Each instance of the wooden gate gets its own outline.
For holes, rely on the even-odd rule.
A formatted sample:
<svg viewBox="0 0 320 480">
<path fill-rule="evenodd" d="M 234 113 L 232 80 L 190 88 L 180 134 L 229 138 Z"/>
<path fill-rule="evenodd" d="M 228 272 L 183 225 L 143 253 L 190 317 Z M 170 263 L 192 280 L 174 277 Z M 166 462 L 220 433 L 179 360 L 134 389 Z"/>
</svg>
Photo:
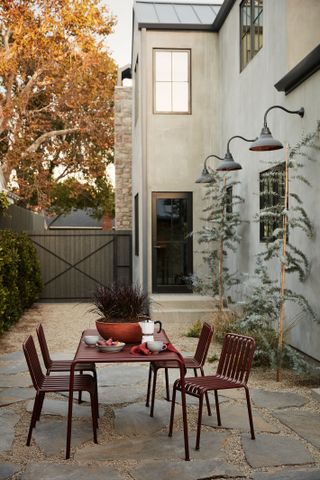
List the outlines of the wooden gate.
<svg viewBox="0 0 320 480">
<path fill-rule="evenodd" d="M 86 299 L 91 298 L 95 288 L 99 285 L 109 285 L 113 282 L 131 283 L 132 279 L 131 256 L 131 232 L 108 232 L 93 230 L 67 230 L 55 231 L 28 234 L 36 248 L 40 262 L 43 284 L 41 299 L 48 300 Z"/>
</svg>

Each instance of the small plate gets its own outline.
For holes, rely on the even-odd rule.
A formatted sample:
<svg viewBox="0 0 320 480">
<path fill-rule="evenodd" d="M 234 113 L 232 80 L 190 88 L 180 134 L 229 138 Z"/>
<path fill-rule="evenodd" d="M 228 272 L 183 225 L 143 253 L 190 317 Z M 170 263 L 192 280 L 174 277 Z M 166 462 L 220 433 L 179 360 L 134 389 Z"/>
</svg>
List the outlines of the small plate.
<svg viewBox="0 0 320 480">
<path fill-rule="evenodd" d="M 111 346 L 105 345 L 100 345 L 96 344 L 96 347 L 99 351 L 103 352 L 114 353 L 119 352 L 124 348 L 125 344 L 126 343 L 120 343 L 116 345 L 109 345 Z"/>
</svg>

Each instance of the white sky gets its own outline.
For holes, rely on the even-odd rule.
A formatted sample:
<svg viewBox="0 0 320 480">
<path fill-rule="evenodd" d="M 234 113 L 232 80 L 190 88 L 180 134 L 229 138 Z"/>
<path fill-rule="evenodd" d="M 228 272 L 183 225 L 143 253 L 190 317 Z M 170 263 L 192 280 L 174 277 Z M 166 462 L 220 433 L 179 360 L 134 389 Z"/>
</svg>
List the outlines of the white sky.
<svg viewBox="0 0 320 480">
<path fill-rule="evenodd" d="M 131 40 L 132 18 L 132 12 L 133 0 L 101 0 L 102 3 L 110 7 L 111 12 L 117 17 L 117 22 L 114 33 L 107 38 L 106 42 L 113 57 L 120 67 L 130 63 L 131 61 Z M 169 3 L 199 3 L 216 4 L 223 3 L 223 0 L 178 0 L 174 2 L 170 2 L 170 0 L 165 0 Z"/>
</svg>

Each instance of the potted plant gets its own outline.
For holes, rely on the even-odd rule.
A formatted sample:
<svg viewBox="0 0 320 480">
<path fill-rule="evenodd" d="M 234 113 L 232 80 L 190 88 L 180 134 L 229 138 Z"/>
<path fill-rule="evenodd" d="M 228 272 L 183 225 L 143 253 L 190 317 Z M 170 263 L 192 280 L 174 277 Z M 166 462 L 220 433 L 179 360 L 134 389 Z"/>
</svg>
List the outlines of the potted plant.
<svg viewBox="0 0 320 480">
<path fill-rule="evenodd" d="M 144 292 L 140 286 L 115 283 L 109 286 L 98 286 L 94 294 L 93 299 L 94 308 L 89 311 L 96 313 L 101 317 L 96 322 L 96 327 L 99 333 L 103 338 L 107 339 L 111 337 L 116 340 L 122 341 L 126 343 L 136 343 L 141 341 L 142 335 L 141 327 L 138 322 L 139 316 L 148 314 L 150 301 L 147 293 Z"/>
</svg>

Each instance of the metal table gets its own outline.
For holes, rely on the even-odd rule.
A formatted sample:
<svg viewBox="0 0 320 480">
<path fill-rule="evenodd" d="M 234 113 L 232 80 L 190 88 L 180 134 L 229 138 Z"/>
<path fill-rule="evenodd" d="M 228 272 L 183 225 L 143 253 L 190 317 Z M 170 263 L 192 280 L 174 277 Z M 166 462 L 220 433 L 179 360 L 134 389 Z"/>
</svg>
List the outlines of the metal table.
<svg viewBox="0 0 320 480">
<path fill-rule="evenodd" d="M 154 355 L 135 355 L 130 353 L 131 345 L 126 345 L 122 351 L 114 353 L 105 352 L 101 352 L 97 349 L 93 347 L 88 347 L 82 340 L 83 336 L 88 335 L 99 335 L 97 331 L 93 329 L 88 329 L 83 332 L 74 358 L 72 364 L 70 372 L 70 389 L 68 407 L 67 440 L 66 443 L 66 459 L 70 458 L 72 426 L 73 392 L 75 365 L 83 363 L 132 363 L 151 362 L 159 359 L 160 354 L 161 361 L 168 362 L 176 361 L 180 371 L 182 410 L 184 434 L 185 460 L 190 460 L 189 450 L 187 416 L 185 386 L 185 366 L 182 358 L 174 352 L 165 351 Z M 161 340 L 169 344 L 169 340 L 164 330 L 154 335 L 156 340 Z"/>
</svg>

